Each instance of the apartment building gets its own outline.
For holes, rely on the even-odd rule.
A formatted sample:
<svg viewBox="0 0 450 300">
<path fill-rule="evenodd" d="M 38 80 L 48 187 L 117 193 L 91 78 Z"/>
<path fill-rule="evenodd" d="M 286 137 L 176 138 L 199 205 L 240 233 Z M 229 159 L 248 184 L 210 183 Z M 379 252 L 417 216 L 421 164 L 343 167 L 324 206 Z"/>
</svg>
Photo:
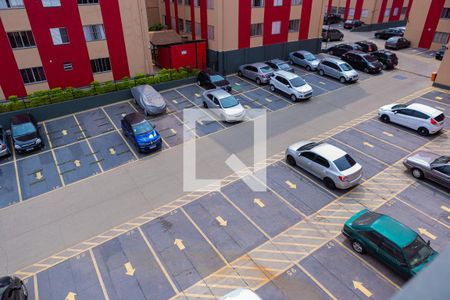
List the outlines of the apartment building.
<svg viewBox="0 0 450 300">
<path fill-rule="evenodd" d="M 410 9 L 414 0 L 328 0 L 325 9 L 325 13 L 328 12 L 341 15 L 345 19 L 358 19 L 367 24 L 379 24 L 389 22 L 399 21 L 408 19 Z M 417 0 L 414 2 L 420 2 L 425 0 Z"/>
<path fill-rule="evenodd" d="M 148 46 L 148 36 L 145 0 L 0 0 L 0 51 L 2 59 L 0 61 L 0 99 L 5 99 L 12 95 L 23 96 L 38 90 L 44 90 L 59 87 L 80 87 L 87 86 L 94 80 L 101 82 L 121 79 L 126 76 L 133 76 L 139 73 L 152 73 L 151 55 Z"/>
<path fill-rule="evenodd" d="M 277 57 L 286 59 L 288 52 L 303 49 L 318 53 L 321 43 L 320 39 L 323 20 L 323 8 L 326 0 L 161 0 L 160 5 L 161 22 L 191 39 L 203 39 L 208 40 L 208 65 L 213 68 L 225 73 L 235 72 L 240 64 Z"/>
<path fill-rule="evenodd" d="M 420 1 L 414 1 L 411 10 L 410 17 L 411 21 L 408 23 L 405 35 L 411 42 L 413 47 L 425 48 L 429 48 L 433 50 L 437 50 L 442 47 L 442 45 L 448 43 L 450 35 L 450 0 L 424 0 Z"/>
</svg>

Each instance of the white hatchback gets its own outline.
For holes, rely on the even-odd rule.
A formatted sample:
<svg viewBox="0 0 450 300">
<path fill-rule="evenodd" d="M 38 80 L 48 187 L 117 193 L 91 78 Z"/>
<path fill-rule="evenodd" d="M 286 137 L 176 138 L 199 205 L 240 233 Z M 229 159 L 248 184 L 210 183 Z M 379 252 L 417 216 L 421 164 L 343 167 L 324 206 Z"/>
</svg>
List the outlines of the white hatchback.
<svg viewBox="0 0 450 300">
<path fill-rule="evenodd" d="M 443 129 L 445 121 L 445 116 L 443 112 L 429 106 L 416 103 L 407 105 L 401 104 L 391 104 L 383 106 L 378 110 L 378 115 L 381 120 L 386 123 L 392 122 L 409 128 L 417 131 L 419 134 L 424 136 L 438 132 Z"/>
<path fill-rule="evenodd" d="M 297 101 L 300 99 L 308 99 L 312 97 L 313 91 L 312 87 L 303 79 L 299 76 L 293 73 L 285 71 L 276 71 L 270 80 L 270 88 L 272 92 L 278 90 L 289 96 L 292 101 Z"/>
</svg>

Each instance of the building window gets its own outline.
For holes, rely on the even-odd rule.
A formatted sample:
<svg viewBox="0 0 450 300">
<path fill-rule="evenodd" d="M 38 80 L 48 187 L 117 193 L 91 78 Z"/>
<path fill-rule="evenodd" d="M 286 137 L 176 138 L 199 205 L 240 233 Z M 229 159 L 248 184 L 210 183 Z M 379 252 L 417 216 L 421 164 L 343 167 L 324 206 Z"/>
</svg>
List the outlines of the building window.
<svg viewBox="0 0 450 300">
<path fill-rule="evenodd" d="M 251 37 L 260 36 L 263 34 L 263 25 L 262 23 L 258 23 L 256 24 L 251 24 L 251 30 L 250 35 Z"/>
<path fill-rule="evenodd" d="M 24 6 L 23 0 L 0 0 L 0 9 L 13 8 L 23 8 Z"/>
<path fill-rule="evenodd" d="M 214 9 L 214 0 L 207 0 L 207 8 L 210 9 Z"/>
<path fill-rule="evenodd" d="M 291 4 L 294 5 L 301 5 L 302 4 L 302 0 L 291 0 Z"/>
<path fill-rule="evenodd" d="M 339 7 L 337 11 L 338 14 L 340 15 L 344 15 L 345 13 L 345 7 Z"/>
<path fill-rule="evenodd" d="M 299 31 L 300 21 L 301 20 L 290 20 L 289 23 L 289 32 L 297 32 Z"/>
<path fill-rule="evenodd" d="M 210 40 L 214 40 L 215 36 L 214 34 L 215 28 L 214 26 L 208 25 L 208 39 Z"/>
<path fill-rule="evenodd" d="M 368 9 L 362 9 L 361 16 L 363 18 L 367 18 L 368 16 Z"/>
<path fill-rule="evenodd" d="M 187 20 L 185 22 L 185 32 L 188 33 L 192 33 L 192 25 L 191 21 Z"/>
<path fill-rule="evenodd" d="M 281 21 L 276 21 L 272 22 L 272 35 L 280 34 L 281 32 Z"/>
<path fill-rule="evenodd" d="M 402 15 L 406 14 L 407 10 L 407 7 L 402 7 L 401 15 L 402 13 Z"/>
<path fill-rule="evenodd" d="M 450 17 L 450 8 L 444 8 L 441 15 L 441 18 L 444 18 L 449 19 Z"/>
<path fill-rule="evenodd" d="M 450 34 L 445 32 L 435 32 L 435 34 L 433 40 L 434 43 L 445 44 L 447 44 L 449 40 L 449 36 Z"/>
<path fill-rule="evenodd" d="M 393 16 L 397 16 L 399 12 L 399 8 L 397 7 L 395 7 L 393 11 Z"/>
<path fill-rule="evenodd" d="M 353 17 L 355 12 L 355 9 L 354 8 L 350 8 L 349 11 L 348 15 L 351 17 Z"/>
<path fill-rule="evenodd" d="M 274 6 L 282 6 L 283 4 L 283 0 L 274 0 L 273 5 Z"/>
<path fill-rule="evenodd" d="M 86 41 L 88 42 L 98 40 L 104 40 L 105 38 L 105 34 L 103 24 L 98 24 L 96 25 L 89 25 L 83 26 L 83 29 Z"/>
<path fill-rule="evenodd" d="M 69 40 L 66 28 L 51 28 L 50 31 L 54 45 L 58 45 L 67 44 L 69 43 Z"/>
<path fill-rule="evenodd" d="M 385 12 L 384 17 L 389 17 L 390 15 L 390 8 L 386 8 Z"/>
<path fill-rule="evenodd" d="M 178 22 L 179 30 L 179 32 L 183 32 L 184 30 L 184 20 L 180 18 Z"/>
<path fill-rule="evenodd" d="M 196 7 L 200 7 L 200 0 L 194 0 L 194 6 Z"/>
<path fill-rule="evenodd" d="M 252 0 L 252 6 L 255 7 L 264 7 L 264 0 Z"/>
<path fill-rule="evenodd" d="M 177 3 L 181 5 L 183 4 L 183 0 L 177 0 Z"/>
<path fill-rule="evenodd" d="M 32 68 L 20 69 L 20 71 L 24 84 L 28 84 L 33 83 L 42 82 L 46 80 L 46 77 L 44 72 L 43 67 L 34 67 Z"/>
<path fill-rule="evenodd" d="M 78 4 L 84 5 L 85 4 L 98 4 L 99 2 L 99 0 L 78 0 Z"/>
<path fill-rule="evenodd" d="M 73 70 L 73 68 L 72 63 L 64 63 L 63 68 L 64 66 L 64 71 L 69 71 Z"/>
<path fill-rule="evenodd" d="M 176 18 L 175 17 L 171 17 L 171 28 L 174 29 L 176 28 Z"/>
<path fill-rule="evenodd" d="M 43 7 L 60 7 L 61 5 L 60 0 L 42 0 Z"/>
<path fill-rule="evenodd" d="M 191 5 L 191 0 L 185 0 L 185 5 Z"/>
<path fill-rule="evenodd" d="M 197 22 L 195 22 L 195 33 L 197 37 L 201 35 L 201 24 Z"/>
<path fill-rule="evenodd" d="M 21 31 L 19 32 L 11 32 L 7 33 L 10 44 L 13 49 L 18 49 L 32 47 L 36 46 L 35 41 L 33 35 L 31 31 Z"/>
<path fill-rule="evenodd" d="M 93 73 L 99 73 L 111 71 L 111 66 L 109 58 L 107 57 L 108 58 L 103 58 L 95 59 L 91 60 L 91 65 Z"/>
</svg>

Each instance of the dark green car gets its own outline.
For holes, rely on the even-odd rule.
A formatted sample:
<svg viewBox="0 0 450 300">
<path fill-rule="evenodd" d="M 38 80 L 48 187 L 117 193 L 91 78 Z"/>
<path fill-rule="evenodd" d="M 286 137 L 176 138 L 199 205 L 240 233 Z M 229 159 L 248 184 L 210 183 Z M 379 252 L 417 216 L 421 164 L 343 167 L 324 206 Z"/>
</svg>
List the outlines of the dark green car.
<svg viewBox="0 0 450 300">
<path fill-rule="evenodd" d="M 342 232 L 346 237 L 350 239 L 352 247 L 356 252 L 361 254 L 367 252 L 371 254 L 378 259 L 406 278 L 416 275 L 420 270 L 434 259 L 439 254 L 430 247 L 430 241 L 426 242 L 414 231 L 391 217 L 364 209 L 353 216 L 345 223 Z"/>
</svg>

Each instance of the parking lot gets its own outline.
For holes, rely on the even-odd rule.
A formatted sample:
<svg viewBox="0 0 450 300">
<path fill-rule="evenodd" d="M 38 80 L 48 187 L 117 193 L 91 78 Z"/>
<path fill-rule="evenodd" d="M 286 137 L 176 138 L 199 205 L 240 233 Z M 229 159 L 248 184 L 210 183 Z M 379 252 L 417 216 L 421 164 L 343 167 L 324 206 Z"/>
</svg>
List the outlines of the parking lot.
<svg viewBox="0 0 450 300">
<path fill-rule="evenodd" d="M 263 299 L 298 299 L 299 295 L 307 299 L 388 299 L 406 282 L 372 257 L 356 255 L 340 232 L 344 221 L 364 207 L 388 214 L 420 233 L 439 252 L 450 243 L 450 191 L 426 181 L 417 181 L 404 170 L 402 159 L 420 149 L 450 155 L 450 125 L 447 121 L 445 131 L 435 136 L 423 137 L 408 129 L 380 122 L 374 113 L 370 113 L 315 138 L 339 146 L 364 167 L 363 183 L 349 191 L 330 191 L 318 180 L 306 173 L 285 163 L 283 152 L 267 159 L 267 185 L 260 180 L 261 168 L 247 178 L 267 188 L 267 192 L 253 192 L 236 176 L 223 179 L 227 185 L 220 190 L 208 190 L 191 193 L 164 206 L 18 272 L 24 279 L 33 299 L 59 299 L 123 299 L 215 299 L 238 287 L 250 287 Z M 134 110 L 131 102 L 125 102 L 42 124 L 50 141 L 47 151 L 1 164 L 2 172 L 19 170 L 20 185 L 37 181 L 33 168 L 39 168 L 42 176 L 53 176 L 44 185 L 49 189 L 76 181 L 78 177 L 100 173 L 124 163 L 140 159 L 117 129 L 121 114 Z M 177 135 L 181 130 L 173 126 L 182 123 L 179 108 L 199 105 L 200 89 L 193 84 L 164 93 L 173 106 L 171 113 L 160 120 L 159 130 L 166 127 L 177 132 L 174 136 L 164 136 L 167 148 L 180 144 Z M 249 107 L 262 106 L 276 111 L 295 104 L 237 77 L 231 77 L 236 95 Z M 399 102 L 420 102 L 450 112 L 450 94 L 434 90 L 424 94 L 399 100 Z M 319 93 L 341 88 L 341 84 L 309 73 L 305 78 Z M 192 137 L 203 136 L 224 128 L 224 124 L 212 122 L 198 128 Z M 72 162 L 79 159 L 84 169 L 72 174 L 62 162 Z M 96 122 L 94 128 L 87 129 L 88 122 Z M 33 196 L 29 187 L 21 193 Z"/>
</svg>

